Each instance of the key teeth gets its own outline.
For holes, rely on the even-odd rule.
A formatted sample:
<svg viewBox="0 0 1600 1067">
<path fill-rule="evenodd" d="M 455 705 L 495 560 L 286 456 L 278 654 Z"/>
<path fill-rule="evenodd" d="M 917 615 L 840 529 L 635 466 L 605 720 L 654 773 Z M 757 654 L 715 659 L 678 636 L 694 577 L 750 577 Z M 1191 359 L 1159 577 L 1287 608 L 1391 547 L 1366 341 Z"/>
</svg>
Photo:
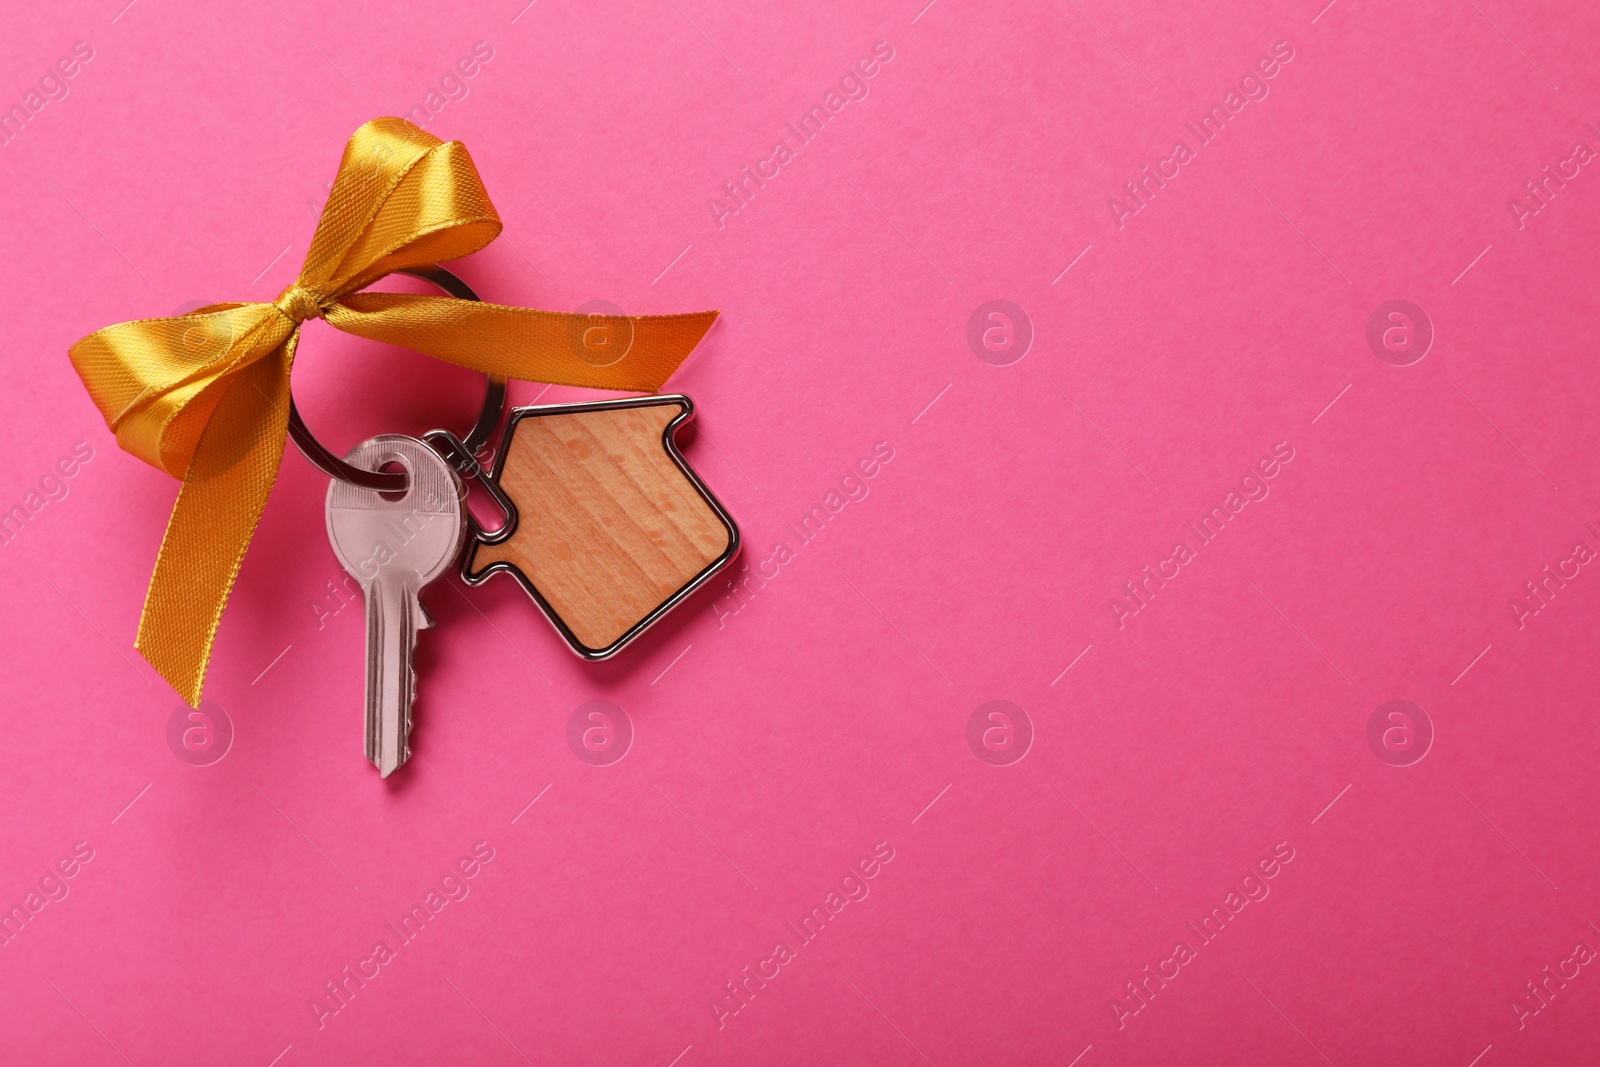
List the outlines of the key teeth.
<svg viewBox="0 0 1600 1067">
<path fill-rule="evenodd" d="M 410 694 L 406 707 L 405 719 L 400 750 L 400 762 L 409 759 L 410 753 L 409 737 L 412 728 L 413 716 L 413 710 L 416 698 L 417 686 L 417 674 L 414 664 L 410 670 Z"/>
</svg>

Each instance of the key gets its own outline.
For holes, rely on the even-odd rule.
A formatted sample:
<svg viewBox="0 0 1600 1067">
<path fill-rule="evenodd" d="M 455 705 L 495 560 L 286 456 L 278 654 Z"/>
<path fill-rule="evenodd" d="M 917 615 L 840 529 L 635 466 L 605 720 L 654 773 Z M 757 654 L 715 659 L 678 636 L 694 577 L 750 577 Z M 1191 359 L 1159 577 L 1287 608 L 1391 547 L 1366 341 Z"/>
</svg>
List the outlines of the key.
<svg viewBox="0 0 1600 1067">
<path fill-rule="evenodd" d="M 365 754 L 385 778 L 407 760 L 416 680 L 413 659 L 418 630 L 434 626 L 420 598 L 421 590 L 445 572 L 460 554 L 466 535 L 463 483 L 449 464 L 423 442 L 402 434 L 376 436 L 356 447 L 345 459 L 352 465 L 374 471 L 396 462 L 407 470 L 411 479 L 403 497 L 395 500 L 334 478 L 326 498 L 326 524 L 333 550 L 346 571 L 362 585 L 365 595 L 367 672 L 365 686 Z"/>
</svg>

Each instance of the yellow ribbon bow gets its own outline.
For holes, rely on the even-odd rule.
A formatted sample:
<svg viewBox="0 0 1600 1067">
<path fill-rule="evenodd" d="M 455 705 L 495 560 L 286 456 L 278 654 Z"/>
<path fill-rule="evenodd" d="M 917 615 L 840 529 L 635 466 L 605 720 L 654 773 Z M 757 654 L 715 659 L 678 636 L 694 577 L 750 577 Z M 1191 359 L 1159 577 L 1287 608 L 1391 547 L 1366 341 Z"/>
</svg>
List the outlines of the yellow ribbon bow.
<svg viewBox="0 0 1600 1067">
<path fill-rule="evenodd" d="M 106 327 L 78 341 L 69 351 L 72 363 L 123 449 L 183 481 L 160 549 L 139 623 L 136 649 L 191 705 L 196 707 L 222 611 L 277 474 L 286 436 L 291 368 L 302 321 L 318 316 L 340 330 L 415 350 L 472 369 L 513 378 L 603 389 L 655 392 L 708 331 L 717 313 L 603 318 L 610 325 L 632 324 L 633 343 L 625 359 L 600 367 L 583 360 L 569 342 L 569 327 L 595 324 L 592 318 L 441 297 L 358 292 L 391 272 L 461 258 L 487 246 L 503 227 L 463 144 L 442 141 L 401 118 L 378 118 L 357 129 L 348 143 L 299 277 L 271 303 L 219 303 L 182 317 L 142 320 Z"/>
</svg>

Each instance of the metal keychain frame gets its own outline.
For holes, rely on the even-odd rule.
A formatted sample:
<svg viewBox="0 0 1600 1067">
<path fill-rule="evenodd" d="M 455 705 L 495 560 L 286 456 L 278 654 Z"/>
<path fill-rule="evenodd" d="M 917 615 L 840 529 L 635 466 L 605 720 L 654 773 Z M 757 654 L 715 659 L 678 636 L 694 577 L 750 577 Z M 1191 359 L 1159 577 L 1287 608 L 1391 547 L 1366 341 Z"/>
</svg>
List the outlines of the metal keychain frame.
<svg viewBox="0 0 1600 1067">
<path fill-rule="evenodd" d="M 466 526 L 471 536 L 466 547 L 478 544 L 493 545 L 507 540 L 515 531 L 518 520 L 518 510 L 515 504 L 499 485 L 497 478 L 486 472 L 468 445 L 447 429 L 434 429 L 423 434 L 421 438 L 455 470 L 462 480 L 462 501 Z M 474 480 L 483 487 L 503 513 L 504 521 L 492 532 L 486 532 L 466 503 L 467 479 Z"/>
<path fill-rule="evenodd" d="M 403 472 L 367 471 L 347 463 L 323 446 L 306 426 L 296 407 L 291 389 L 288 430 L 289 436 L 312 464 L 331 477 L 366 489 L 383 492 L 404 492 L 409 484 L 409 476 Z M 447 431 L 430 431 L 435 434 L 445 433 L 454 444 L 464 448 L 469 458 L 473 458 L 473 471 L 479 469 L 474 455 L 488 445 L 507 405 L 508 396 L 504 377 L 487 373 L 484 401 L 477 419 L 465 439 L 456 438 Z M 438 265 L 394 271 L 431 283 L 448 295 L 461 299 L 476 301 L 481 300 L 470 287 L 456 275 Z M 499 498 L 497 488 L 490 491 Z"/>
<path fill-rule="evenodd" d="M 608 401 L 523 407 L 512 409 L 503 432 L 502 445 L 495 456 L 491 474 L 477 479 L 508 508 L 508 524 L 483 540 L 485 544 L 501 543 L 515 532 L 516 508 L 498 484 L 507 460 L 516 425 L 521 419 L 555 414 L 652 406 L 668 402 L 680 403 L 680 412 L 663 429 L 663 445 L 671 459 L 728 531 L 728 545 L 722 554 L 677 591 L 609 645 L 598 649 L 586 645 L 576 636 L 517 565 L 503 559 L 494 562 L 475 574 L 471 571 L 472 545 L 463 553 L 458 571 L 465 585 L 480 586 L 497 572 L 505 571 L 515 578 L 577 656 L 595 662 L 611 658 L 731 563 L 741 549 L 741 533 L 730 515 L 684 459 L 674 442 L 675 431 L 694 417 L 693 401 L 684 394 L 655 394 Z"/>
</svg>

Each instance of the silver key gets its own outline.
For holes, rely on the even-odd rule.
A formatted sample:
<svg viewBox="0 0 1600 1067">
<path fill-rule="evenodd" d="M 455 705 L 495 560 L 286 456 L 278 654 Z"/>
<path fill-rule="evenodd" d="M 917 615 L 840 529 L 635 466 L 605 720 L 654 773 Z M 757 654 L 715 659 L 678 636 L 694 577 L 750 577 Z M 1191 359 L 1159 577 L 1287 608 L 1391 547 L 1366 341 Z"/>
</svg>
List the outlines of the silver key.
<svg viewBox="0 0 1600 1067">
<path fill-rule="evenodd" d="M 326 498 L 326 524 L 333 550 L 346 571 L 362 585 L 365 593 L 367 670 L 365 688 L 365 754 L 385 778 L 407 759 L 415 686 L 414 655 L 417 631 L 434 625 L 419 597 L 421 590 L 445 572 L 459 555 L 466 536 L 463 486 L 457 473 L 425 443 L 401 434 L 374 436 L 344 457 L 351 465 L 373 471 L 393 462 L 406 468 L 411 480 L 402 500 L 389 500 L 379 493 L 334 478 Z"/>
</svg>

